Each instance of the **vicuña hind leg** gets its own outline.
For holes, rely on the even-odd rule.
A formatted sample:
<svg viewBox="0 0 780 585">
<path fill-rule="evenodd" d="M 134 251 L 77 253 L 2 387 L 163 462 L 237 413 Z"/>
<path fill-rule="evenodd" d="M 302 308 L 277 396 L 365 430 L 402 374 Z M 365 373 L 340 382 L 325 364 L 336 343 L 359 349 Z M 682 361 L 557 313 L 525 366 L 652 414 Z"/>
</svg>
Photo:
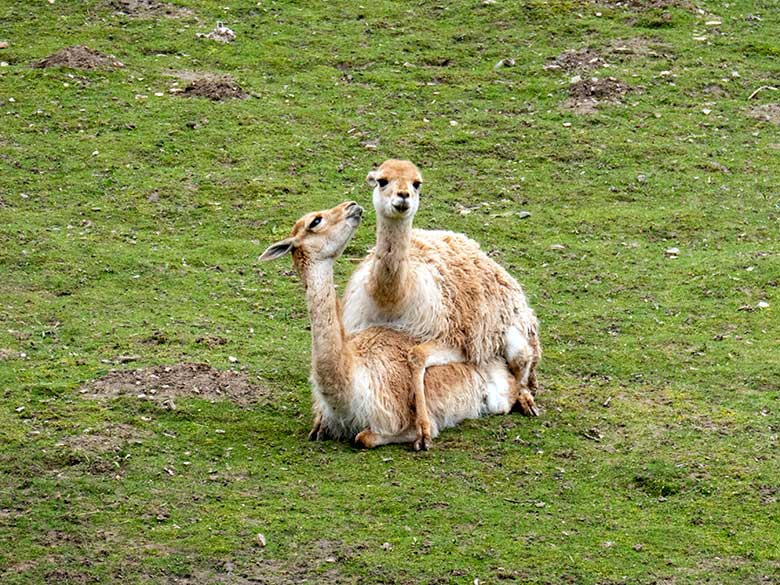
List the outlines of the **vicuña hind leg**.
<svg viewBox="0 0 780 585">
<path fill-rule="evenodd" d="M 316 411 L 313 426 L 307 438 L 311 441 L 321 441 L 329 438 L 329 434 L 325 425 L 324 418 L 321 413 L 317 412 Z"/>
<path fill-rule="evenodd" d="M 527 339 L 517 327 L 510 327 L 505 334 L 505 358 L 510 371 L 516 382 L 517 395 L 514 409 L 519 409 L 525 416 L 539 416 L 540 412 L 536 406 L 532 390 L 536 390 L 536 377 L 535 368 L 538 361 L 538 351 L 534 348 L 538 346 L 538 342 Z"/>
<path fill-rule="evenodd" d="M 424 390 L 424 382 L 425 372 L 428 367 L 456 363 L 461 363 L 465 361 L 465 357 L 462 351 L 442 346 L 436 343 L 431 342 L 418 345 L 410 350 L 408 358 L 411 371 L 413 404 L 415 415 L 416 438 L 413 446 L 415 450 L 427 450 L 432 446 L 431 427 L 430 418 Z"/>
<path fill-rule="evenodd" d="M 370 449 L 386 444 L 395 443 L 408 443 L 413 441 L 416 436 L 416 430 L 411 428 L 396 435 L 376 433 L 370 429 L 366 429 L 360 432 L 353 440 L 354 445 L 361 448 Z"/>
</svg>

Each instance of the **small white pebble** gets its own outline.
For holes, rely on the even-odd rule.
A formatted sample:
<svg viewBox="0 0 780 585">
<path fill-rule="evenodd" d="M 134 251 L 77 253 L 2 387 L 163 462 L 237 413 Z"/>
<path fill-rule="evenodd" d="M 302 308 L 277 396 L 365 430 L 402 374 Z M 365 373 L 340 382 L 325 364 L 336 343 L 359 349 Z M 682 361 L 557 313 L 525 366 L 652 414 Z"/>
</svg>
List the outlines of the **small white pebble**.
<svg viewBox="0 0 780 585">
<path fill-rule="evenodd" d="M 769 307 L 769 305 L 767 302 L 763 301 L 759 301 L 757 304 L 757 307 L 761 309 L 764 309 Z"/>
<path fill-rule="evenodd" d="M 453 126 L 453 127 L 458 125 L 458 122 L 455 120 L 450 120 L 449 124 L 451 125 L 449 126 Z"/>
<path fill-rule="evenodd" d="M 709 115 L 710 114 L 712 110 L 708 108 L 703 108 L 702 111 L 705 115 Z"/>
</svg>

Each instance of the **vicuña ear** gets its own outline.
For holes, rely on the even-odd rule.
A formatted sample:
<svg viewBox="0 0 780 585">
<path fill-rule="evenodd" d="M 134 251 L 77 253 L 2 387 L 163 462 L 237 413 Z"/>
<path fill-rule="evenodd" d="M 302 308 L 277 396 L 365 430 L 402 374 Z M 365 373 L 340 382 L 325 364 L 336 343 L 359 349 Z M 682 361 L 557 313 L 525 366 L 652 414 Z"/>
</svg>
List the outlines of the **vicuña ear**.
<svg viewBox="0 0 780 585">
<path fill-rule="evenodd" d="M 377 175 L 377 171 L 375 170 L 370 172 L 369 172 L 366 178 L 367 183 L 370 187 L 374 187 L 378 184 L 376 179 Z"/>
<path fill-rule="evenodd" d="M 266 249 L 259 259 L 261 261 L 267 261 L 276 259 L 281 257 L 288 253 L 292 250 L 293 246 L 292 240 L 289 238 L 273 244 Z"/>
</svg>

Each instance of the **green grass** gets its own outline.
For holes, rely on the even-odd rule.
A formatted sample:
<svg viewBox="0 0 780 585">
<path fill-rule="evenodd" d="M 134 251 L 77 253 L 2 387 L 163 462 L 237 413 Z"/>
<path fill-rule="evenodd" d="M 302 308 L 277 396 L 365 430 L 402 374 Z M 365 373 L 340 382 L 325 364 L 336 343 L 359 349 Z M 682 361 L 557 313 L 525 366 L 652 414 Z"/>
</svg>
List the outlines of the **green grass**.
<svg viewBox="0 0 780 585">
<path fill-rule="evenodd" d="M 622 583 L 780 583 L 780 317 L 780 128 L 748 116 L 751 106 L 780 101 L 779 93 L 757 87 L 777 85 L 780 17 L 774 2 L 700 0 L 701 13 L 681 2 L 644 10 L 633 3 L 566 1 L 400 3 L 189 2 L 192 13 L 178 18 L 120 16 L 102 1 L 0 2 L 0 62 L 0 189 L 0 350 L 0 519 L 0 575 L 3 583 L 301 583 Z M 309 342 L 304 296 L 287 263 L 260 265 L 256 257 L 303 213 L 352 199 L 371 206 L 364 174 L 387 157 L 411 158 L 424 172 L 426 187 L 416 225 L 467 232 L 519 278 L 541 319 L 545 356 L 540 370 L 542 418 L 531 420 L 514 415 L 469 422 L 442 434 L 429 454 L 395 446 L 362 453 L 340 443 L 310 443 Z M 204 361 L 220 369 L 241 369 L 268 392 L 250 407 L 182 398 L 174 411 L 132 398 L 95 402 L 79 393 L 80 386 L 116 367 L 142 367 L 183 361 Z M 543 68 L 557 54 L 592 46 L 611 64 L 583 76 L 615 76 L 635 88 L 621 104 L 605 104 L 591 117 L 562 109 L 572 74 Z M 233 74 L 252 98 L 218 103 L 168 93 L 179 70 Z M 114 70 L 32 69 L 30 63 L 76 43 L 114 55 L 127 66 Z M 140 437 L 116 450 L 74 450 L 73 436 L 110 432 L 125 424 Z M 237 42 L 224 46 L 195 37 L 220 19 L 237 32 Z M 660 48 L 652 54 L 610 53 L 614 41 L 641 38 Z M 371 213 L 345 255 L 359 259 L 373 243 Z M 197 340 L 211 334 L 228 341 L 211 349 Z M 133 354 L 139 362 L 115 367 L 117 356 Z M 345 258 L 338 268 L 341 283 L 354 265 Z M 509 56 L 516 66 L 493 68 Z M 457 210 L 483 204 L 465 216 Z"/>
</svg>

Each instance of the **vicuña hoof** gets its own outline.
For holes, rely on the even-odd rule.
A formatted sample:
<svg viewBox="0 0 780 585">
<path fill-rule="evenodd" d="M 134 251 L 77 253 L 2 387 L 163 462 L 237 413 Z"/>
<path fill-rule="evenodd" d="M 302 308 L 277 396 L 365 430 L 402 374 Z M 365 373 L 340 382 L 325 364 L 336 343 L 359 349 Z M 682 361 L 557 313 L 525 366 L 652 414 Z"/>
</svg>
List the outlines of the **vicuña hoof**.
<svg viewBox="0 0 780 585">
<path fill-rule="evenodd" d="M 432 440 L 430 436 L 425 437 L 418 437 L 413 444 L 414 451 L 427 451 L 431 449 L 432 445 Z"/>
<path fill-rule="evenodd" d="M 430 427 L 430 423 L 427 421 L 418 421 L 416 427 L 416 439 L 413 445 L 414 451 L 429 450 L 432 446 L 432 440 Z"/>
<path fill-rule="evenodd" d="M 540 416 L 540 411 L 536 405 L 533 396 L 527 390 L 520 393 L 515 404 L 514 410 L 519 410 L 524 415 L 534 417 Z"/>
</svg>

